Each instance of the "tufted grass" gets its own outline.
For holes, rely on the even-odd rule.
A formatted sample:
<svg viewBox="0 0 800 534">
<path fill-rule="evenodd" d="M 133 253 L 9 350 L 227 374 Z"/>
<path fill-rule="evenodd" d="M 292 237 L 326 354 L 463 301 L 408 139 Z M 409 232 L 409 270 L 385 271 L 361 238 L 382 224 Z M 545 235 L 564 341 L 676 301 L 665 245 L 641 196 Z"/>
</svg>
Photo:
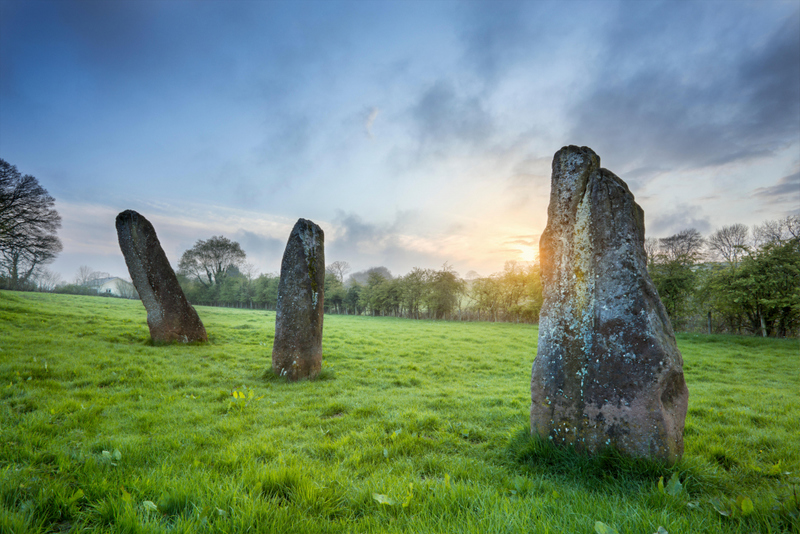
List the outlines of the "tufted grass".
<svg viewBox="0 0 800 534">
<path fill-rule="evenodd" d="M 483 532 L 579 533 L 608 532 L 652 534 L 662 527 L 669 533 L 798 532 L 800 480 L 800 360 L 797 340 L 679 335 L 690 393 L 685 458 L 672 469 L 607 453 L 593 459 L 529 439 L 527 430 L 530 374 L 538 328 L 527 325 L 417 321 L 403 319 L 325 316 L 324 371 L 319 380 L 291 384 L 263 375 L 269 365 L 274 328 L 274 312 L 197 307 L 211 338 L 210 344 L 152 346 L 140 302 L 91 297 L 0 292 L 0 533 L 81 532 L 135 533 L 188 532 Z"/>
</svg>

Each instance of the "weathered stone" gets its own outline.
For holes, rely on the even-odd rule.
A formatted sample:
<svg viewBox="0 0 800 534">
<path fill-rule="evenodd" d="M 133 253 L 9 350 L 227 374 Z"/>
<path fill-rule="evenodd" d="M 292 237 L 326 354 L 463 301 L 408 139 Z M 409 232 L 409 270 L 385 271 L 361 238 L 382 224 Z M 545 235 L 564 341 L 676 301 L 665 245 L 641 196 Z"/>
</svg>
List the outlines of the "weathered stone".
<svg viewBox="0 0 800 534">
<path fill-rule="evenodd" d="M 166 342 L 177 341 L 186 343 L 200 341 L 208 341 L 206 331 L 196 311 L 188 302 L 160 244 L 153 226 L 147 219 L 135 211 L 127 210 L 116 216 L 116 226 L 119 243 L 134 285 L 147 311 L 147 321 L 153 341 Z"/>
<path fill-rule="evenodd" d="M 272 371 L 292 381 L 314 377 L 321 371 L 325 266 L 324 253 L 324 234 L 321 228 L 309 220 L 299 219 L 292 230 L 282 260 L 277 305 L 275 333 L 272 356 Z"/>
<path fill-rule="evenodd" d="M 608 170 L 600 168 L 600 159 L 590 148 L 570 146 L 557 151 L 553 161 L 548 223 L 540 241 L 540 252 L 544 301 L 540 316 L 538 350 L 532 371 L 531 434 L 592 453 L 611 446 L 630 456 L 654 459 L 673 464 L 683 454 L 683 431 L 689 393 L 684 380 L 681 357 L 668 316 L 648 274 L 644 246 L 644 214 L 625 183 Z"/>
</svg>

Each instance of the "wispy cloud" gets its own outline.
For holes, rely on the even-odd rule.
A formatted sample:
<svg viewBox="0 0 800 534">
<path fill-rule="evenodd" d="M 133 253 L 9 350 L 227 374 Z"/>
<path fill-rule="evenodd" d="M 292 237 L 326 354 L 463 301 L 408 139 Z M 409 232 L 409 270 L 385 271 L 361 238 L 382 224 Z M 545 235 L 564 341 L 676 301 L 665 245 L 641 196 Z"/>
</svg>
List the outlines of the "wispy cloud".
<svg viewBox="0 0 800 534">
<path fill-rule="evenodd" d="M 789 212 L 793 214 L 800 214 L 800 170 L 791 174 L 783 177 L 774 184 L 770 186 L 757 188 L 753 191 L 753 195 L 762 199 L 772 206 L 779 205 L 788 207 Z"/>
<path fill-rule="evenodd" d="M 364 125 L 365 132 L 369 138 L 373 138 L 372 127 L 380 112 L 380 110 L 376 107 L 371 107 L 367 115 L 365 120 Z"/>
</svg>

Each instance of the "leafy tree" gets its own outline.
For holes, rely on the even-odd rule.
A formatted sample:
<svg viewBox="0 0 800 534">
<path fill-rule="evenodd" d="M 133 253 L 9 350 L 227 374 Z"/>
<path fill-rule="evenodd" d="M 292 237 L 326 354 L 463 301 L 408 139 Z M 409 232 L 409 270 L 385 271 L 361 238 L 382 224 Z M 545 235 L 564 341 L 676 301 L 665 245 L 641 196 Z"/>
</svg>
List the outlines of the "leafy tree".
<svg viewBox="0 0 800 534">
<path fill-rule="evenodd" d="M 259 305 L 269 309 L 275 309 L 277 305 L 277 300 L 279 281 L 279 276 L 276 274 L 261 274 L 255 281 L 256 290 L 255 295 L 256 303 Z"/>
<path fill-rule="evenodd" d="M 478 314 L 478 319 L 497 321 L 500 308 L 501 292 L 500 276 L 496 274 L 491 276 L 476 279 L 471 282 L 469 291 L 469 295 L 474 303 L 474 307 Z"/>
<path fill-rule="evenodd" d="M 343 302 L 346 312 L 352 311 L 354 315 L 360 315 L 364 309 L 361 300 L 361 295 L 364 290 L 364 286 L 355 280 L 351 280 L 347 288 L 347 292 Z"/>
<path fill-rule="evenodd" d="M 405 309 L 408 317 L 418 319 L 420 318 L 420 307 L 427 299 L 427 295 L 430 290 L 429 284 L 432 277 L 432 270 L 415 268 L 403 277 L 400 287 L 400 297 L 402 305 Z"/>
<path fill-rule="evenodd" d="M 337 313 L 341 313 L 347 292 L 342 282 L 336 273 L 326 269 L 325 282 L 325 297 L 324 304 L 327 311 L 331 309 Z"/>
<path fill-rule="evenodd" d="M 431 316 L 436 319 L 443 319 L 451 317 L 458 304 L 461 295 L 464 289 L 464 282 L 459 277 L 452 267 L 445 263 L 440 271 L 434 271 L 431 275 L 429 285 L 429 290 L 425 299 L 428 310 Z"/>
<path fill-rule="evenodd" d="M 179 272 L 207 287 L 221 284 L 231 269 L 240 267 L 246 259 L 246 254 L 238 243 L 222 236 L 215 236 L 207 240 L 198 240 L 194 246 L 183 253 L 179 263 Z"/>
<path fill-rule="evenodd" d="M 751 332 L 760 334 L 765 337 L 770 335 L 787 336 L 800 323 L 800 238 L 781 243 L 769 243 L 743 260 L 740 267 L 730 279 L 729 297 L 741 306 L 748 320 Z"/>
<path fill-rule="evenodd" d="M 385 315 L 393 309 L 396 299 L 394 293 L 390 288 L 391 274 L 387 274 L 389 269 L 381 268 L 372 268 L 367 271 L 367 282 L 362 291 L 359 300 L 359 304 L 373 315 Z"/>
<path fill-rule="evenodd" d="M 21 175 L 16 167 L 0 158 L 0 269 L 8 287 L 12 289 L 19 289 L 31 283 L 37 269 L 44 265 L 53 261 L 62 249 L 62 245 L 56 234 L 61 225 L 61 219 L 54 207 L 55 201 L 32 175 Z"/>
<path fill-rule="evenodd" d="M 682 327 L 688 311 L 690 301 L 695 289 L 697 278 L 694 268 L 697 262 L 701 259 L 704 240 L 698 231 L 694 228 L 681 231 L 677 234 L 659 240 L 659 246 L 653 264 L 649 266 L 649 273 L 675 328 L 678 329 Z"/>
</svg>

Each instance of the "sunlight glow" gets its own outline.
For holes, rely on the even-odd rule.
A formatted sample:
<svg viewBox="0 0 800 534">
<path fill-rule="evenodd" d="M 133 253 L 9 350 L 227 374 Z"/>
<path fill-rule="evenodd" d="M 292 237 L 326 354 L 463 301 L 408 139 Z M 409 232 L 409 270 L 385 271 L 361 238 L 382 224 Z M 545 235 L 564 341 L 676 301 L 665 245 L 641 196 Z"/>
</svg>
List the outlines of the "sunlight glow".
<svg viewBox="0 0 800 534">
<path fill-rule="evenodd" d="M 519 256 L 520 260 L 527 262 L 533 262 L 538 260 L 538 246 L 519 246 Z"/>
</svg>

